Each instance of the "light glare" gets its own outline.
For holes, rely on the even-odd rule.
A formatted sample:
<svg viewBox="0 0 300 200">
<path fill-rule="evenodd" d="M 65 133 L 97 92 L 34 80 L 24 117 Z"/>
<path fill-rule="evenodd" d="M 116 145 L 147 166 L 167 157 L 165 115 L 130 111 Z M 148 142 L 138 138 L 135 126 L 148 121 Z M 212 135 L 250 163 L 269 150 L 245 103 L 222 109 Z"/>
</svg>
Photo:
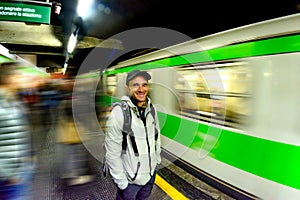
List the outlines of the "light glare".
<svg viewBox="0 0 300 200">
<path fill-rule="evenodd" d="M 87 18 L 92 12 L 91 10 L 92 6 L 93 2 L 94 4 L 93 0 L 78 0 L 77 11 L 77 15 L 83 18 Z"/>
</svg>

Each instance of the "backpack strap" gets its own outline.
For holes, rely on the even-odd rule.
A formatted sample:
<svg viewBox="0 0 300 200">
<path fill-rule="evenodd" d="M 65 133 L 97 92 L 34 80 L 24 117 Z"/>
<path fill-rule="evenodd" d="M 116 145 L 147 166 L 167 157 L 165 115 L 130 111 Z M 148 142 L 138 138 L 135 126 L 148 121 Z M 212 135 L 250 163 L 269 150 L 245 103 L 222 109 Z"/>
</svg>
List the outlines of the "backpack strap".
<svg viewBox="0 0 300 200">
<path fill-rule="evenodd" d="M 122 153 L 124 153 L 126 152 L 127 144 L 127 136 L 128 134 L 130 139 L 135 155 L 135 156 L 139 156 L 139 154 L 135 140 L 135 137 L 131 127 L 131 122 L 132 118 L 130 108 L 126 101 L 122 100 L 123 101 L 114 103 L 114 106 L 119 105 L 121 108 L 123 113 L 124 119 L 123 127 L 122 132 L 123 137 L 122 146 Z"/>
<path fill-rule="evenodd" d="M 150 111 L 152 116 L 154 120 L 155 130 L 155 141 L 157 141 L 158 137 L 158 133 L 160 132 L 158 132 L 156 120 L 157 120 L 155 116 L 156 116 L 154 106 L 153 107 L 152 103 L 150 103 L 150 108 L 151 110 Z M 156 143 L 155 142 L 155 152 L 157 149 Z"/>
</svg>

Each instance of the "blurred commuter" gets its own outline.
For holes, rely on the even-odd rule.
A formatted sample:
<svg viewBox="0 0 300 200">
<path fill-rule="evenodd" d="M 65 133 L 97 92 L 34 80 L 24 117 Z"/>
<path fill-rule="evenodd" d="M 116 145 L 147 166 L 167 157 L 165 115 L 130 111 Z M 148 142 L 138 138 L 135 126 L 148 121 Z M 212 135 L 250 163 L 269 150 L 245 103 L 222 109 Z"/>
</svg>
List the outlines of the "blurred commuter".
<svg viewBox="0 0 300 200">
<path fill-rule="evenodd" d="M 43 157 L 47 154 L 53 145 L 53 140 L 52 140 L 57 119 L 58 111 L 57 113 L 57 108 L 59 104 L 60 100 L 60 94 L 58 84 L 52 82 L 55 81 L 48 79 L 44 79 L 44 81 L 39 85 L 38 89 L 39 101 L 35 104 L 35 108 L 32 116 L 34 119 L 33 123 L 34 137 L 33 139 L 34 143 L 34 148 L 37 153 L 38 158 L 43 162 Z M 40 161 L 39 164 L 43 164 Z"/>
<path fill-rule="evenodd" d="M 149 90 L 148 81 L 152 78 L 147 72 L 138 70 L 128 73 L 126 80 L 126 88 L 129 95 L 122 97 L 122 101 L 125 103 L 120 106 L 115 106 L 112 111 L 107 124 L 107 130 L 105 139 L 106 157 L 106 163 L 117 187 L 117 200 L 137 200 L 141 199 L 145 200 L 149 198 L 154 184 L 157 165 L 161 162 L 160 151 L 160 140 L 158 120 L 157 115 L 152 104 L 148 95 Z M 131 127 L 124 128 L 123 124 L 128 124 L 128 120 L 124 123 L 125 118 L 127 117 L 131 118 Z M 126 114 L 121 109 L 130 111 Z"/>
<path fill-rule="evenodd" d="M 85 141 L 88 139 L 88 134 L 86 130 L 83 125 L 75 124 L 73 115 L 72 100 L 73 99 L 72 92 L 74 81 L 70 79 L 65 81 L 65 88 L 68 89 L 67 93 L 63 95 L 64 97 L 61 101 L 58 109 L 58 122 L 56 134 L 56 140 L 58 144 L 59 166 L 59 170 L 60 178 L 67 180 L 67 184 L 70 185 L 84 184 L 93 180 L 93 176 L 89 174 L 88 153 L 83 143 Z"/>
<path fill-rule="evenodd" d="M 22 63 L 2 63 L 0 66 L 0 199 L 2 200 L 31 199 L 31 181 L 34 170 L 33 164 L 31 143 L 31 135 L 29 128 L 28 116 L 26 114 L 25 107 L 20 100 L 17 94 L 17 91 L 21 83 L 20 82 L 22 74 L 19 69 L 22 67 Z"/>
<path fill-rule="evenodd" d="M 56 84 L 49 80 L 44 83 L 44 84 L 40 89 L 40 107 L 42 116 L 42 122 L 44 126 L 44 133 L 48 133 L 51 129 L 55 123 L 55 122 L 57 115 L 56 109 L 58 106 L 60 102 L 60 93 Z"/>
</svg>

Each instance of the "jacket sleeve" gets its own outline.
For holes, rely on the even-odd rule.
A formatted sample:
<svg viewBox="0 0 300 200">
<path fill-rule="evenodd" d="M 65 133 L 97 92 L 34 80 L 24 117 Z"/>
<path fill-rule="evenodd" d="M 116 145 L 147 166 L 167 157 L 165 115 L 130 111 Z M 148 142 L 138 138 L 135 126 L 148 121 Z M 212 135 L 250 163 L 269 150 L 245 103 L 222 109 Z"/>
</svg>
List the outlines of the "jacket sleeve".
<svg viewBox="0 0 300 200">
<path fill-rule="evenodd" d="M 105 138 L 106 160 L 106 164 L 108 165 L 110 173 L 113 178 L 114 181 L 120 189 L 124 189 L 127 187 L 128 183 L 125 172 L 123 166 L 121 157 L 122 155 L 122 127 L 124 119 L 123 118 L 123 113 L 120 107 L 116 106 L 112 111 L 109 117 L 107 124 L 107 130 Z"/>
</svg>

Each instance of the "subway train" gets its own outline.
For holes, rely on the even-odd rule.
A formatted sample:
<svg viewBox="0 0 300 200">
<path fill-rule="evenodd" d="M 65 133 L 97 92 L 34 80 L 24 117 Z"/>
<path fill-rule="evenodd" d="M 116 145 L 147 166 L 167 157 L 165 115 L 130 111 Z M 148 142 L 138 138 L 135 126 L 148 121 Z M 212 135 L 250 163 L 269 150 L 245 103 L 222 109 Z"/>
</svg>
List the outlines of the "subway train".
<svg viewBox="0 0 300 200">
<path fill-rule="evenodd" d="M 295 14 L 287 16 L 243 26 L 178 44 L 123 61 L 103 71 L 91 72 L 82 76 L 99 80 L 96 95 L 96 103 L 101 107 L 99 116 L 110 114 L 105 108 L 110 106 L 112 102 L 120 100 L 121 96 L 126 95 L 125 86 L 126 73 L 134 69 L 145 70 L 153 76 L 149 82 L 151 100 L 158 110 L 161 131 L 163 155 L 192 174 L 237 199 L 300 199 L 300 172 L 299 168 L 300 152 L 300 105 L 300 14 Z M 101 126 L 105 130 L 105 122 Z"/>
</svg>

